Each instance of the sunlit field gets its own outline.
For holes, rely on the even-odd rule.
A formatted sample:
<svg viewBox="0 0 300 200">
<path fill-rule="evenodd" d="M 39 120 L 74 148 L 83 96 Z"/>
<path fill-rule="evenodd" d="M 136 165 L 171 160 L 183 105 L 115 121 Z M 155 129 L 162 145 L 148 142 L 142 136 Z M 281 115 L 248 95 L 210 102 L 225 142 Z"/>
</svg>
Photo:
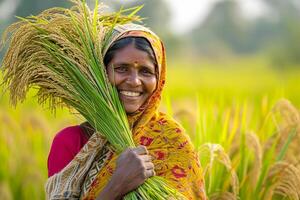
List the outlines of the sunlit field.
<svg viewBox="0 0 300 200">
<path fill-rule="evenodd" d="M 300 199 L 300 114 L 298 108 L 300 108 L 300 70 L 295 70 L 284 71 L 270 68 L 267 60 L 262 57 L 233 58 L 216 60 L 212 59 L 194 59 L 178 61 L 170 60 L 168 64 L 167 83 L 163 96 L 161 109 L 174 117 L 183 125 L 195 145 L 199 155 L 205 176 L 207 194 L 212 199 L 239 199 L 243 200 L 266 199 Z M 44 199 L 44 184 L 47 177 L 47 157 L 51 142 L 56 132 L 64 127 L 82 122 L 81 117 L 70 114 L 68 110 L 59 110 L 54 114 L 49 111 L 46 106 L 38 105 L 34 97 L 35 90 L 30 91 L 29 99 L 15 109 L 9 106 L 8 95 L 1 86 L 0 93 L 0 199 Z"/>
</svg>

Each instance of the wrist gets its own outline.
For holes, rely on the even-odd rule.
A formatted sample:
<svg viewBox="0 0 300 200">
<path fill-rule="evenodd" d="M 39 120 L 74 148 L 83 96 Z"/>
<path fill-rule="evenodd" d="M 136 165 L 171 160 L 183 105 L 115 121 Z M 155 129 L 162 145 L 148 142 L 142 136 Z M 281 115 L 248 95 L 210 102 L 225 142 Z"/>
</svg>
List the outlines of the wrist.
<svg viewBox="0 0 300 200">
<path fill-rule="evenodd" d="M 107 189 L 110 191 L 111 195 L 114 200 L 118 200 L 122 198 L 123 195 L 122 190 L 122 186 L 120 185 L 120 181 L 117 180 L 116 182 L 113 176 L 112 178 L 107 185 Z"/>
<path fill-rule="evenodd" d="M 121 188 L 122 190 L 121 184 L 120 186 L 119 181 L 115 181 L 114 176 L 111 179 L 104 188 L 98 197 L 97 200 L 118 200 L 122 198 L 123 194 Z"/>
</svg>

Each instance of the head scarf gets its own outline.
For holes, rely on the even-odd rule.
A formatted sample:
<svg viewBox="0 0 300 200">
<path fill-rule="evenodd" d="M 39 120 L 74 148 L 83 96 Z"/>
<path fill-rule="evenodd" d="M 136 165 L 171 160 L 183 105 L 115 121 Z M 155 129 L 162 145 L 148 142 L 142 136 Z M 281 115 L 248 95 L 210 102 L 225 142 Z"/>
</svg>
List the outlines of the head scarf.
<svg viewBox="0 0 300 200">
<path fill-rule="evenodd" d="M 137 24 L 129 23 L 130 24 L 118 25 L 115 27 L 110 40 L 109 44 L 104 50 L 102 54 L 105 55 L 108 50 L 113 44 L 115 42 L 123 38 L 130 37 L 142 37 L 146 39 L 150 44 L 154 53 L 157 64 L 158 77 L 156 90 L 153 93 L 149 98 L 135 113 L 128 115 L 128 121 L 133 133 L 138 132 L 142 126 L 144 126 L 151 118 L 155 112 L 158 108 L 160 103 L 162 91 L 165 84 L 166 72 L 166 56 L 165 49 L 164 45 L 158 36 L 153 32 L 149 29 L 143 26 Z"/>
</svg>

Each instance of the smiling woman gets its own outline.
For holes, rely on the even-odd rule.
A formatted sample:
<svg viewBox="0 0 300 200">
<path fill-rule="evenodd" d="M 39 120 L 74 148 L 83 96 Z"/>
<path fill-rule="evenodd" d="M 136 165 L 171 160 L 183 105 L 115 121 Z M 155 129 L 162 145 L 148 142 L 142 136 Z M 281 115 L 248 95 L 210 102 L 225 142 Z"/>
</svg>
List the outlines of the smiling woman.
<svg viewBox="0 0 300 200">
<path fill-rule="evenodd" d="M 119 199 L 142 184 L 151 176 L 156 175 L 163 177 L 187 199 L 205 199 L 204 184 L 198 156 L 187 135 L 179 124 L 166 115 L 158 111 L 162 89 L 165 83 L 165 76 L 166 64 L 164 46 L 158 37 L 151 31 L 143 26 L 131 24 L 124 25 L 115 27 L 113 36 L 109 46 L 104 52 L 104 62 L 109 80 L 117 88 L 119 97 L 125 108 L 135 143 L 141 145 L 136 148 L 127 149 L 118 156 L 110 149 L 107 143 L 94 134 L 93 127 L 86 123 L 79 126 L 72 126 L 60 131 L 54 139 L 48 159 L 49 179 L 47 187 L 52 189 L 47 192 L 60 191 L 55 180 L 60 180 L 64 177 L 69 177 L 70 170 L 76 166 L 76 160 L 86 154 L 84 148 L 92 144 L 96 136 L 99 140 L 97 146 L 98 155 L 89 162 L 90 157 L 86 160 L 82 171 L 75 177 L 85 177 L 81 182 L 81 186 L 77 190 L 83 199 Z"/>
<path fill-rule="evenodd" d="M 153 32 L 143 26 L 131 24 L 126 24 L 114 28 L 114 36 L 108 48 L 104 53 L 104 62 L 109 80 L 117 88 L 120 99 L 124 106 L 133 135 L 135 143 L 141 145 L 136 148 L 127 149 L 118 156 L 108 148 L 109 144 L 103 142 L 97 143 L 98 159 L 86 163 L 84 168 L 89 168 L 89 170 L 83 170 L 86 177 L 81 187 L 81 197 L 88 199 L 119 199 L 142 184 L 150 177 L 156 174 L 167 179 L 173 187 L 178 189 L 188 199 L 205 199 L 203 179 L 198 157 L 188 137 L 180 126 L 172 119 L 157 110 L 160 100 L 161 93 L 165 82 L 165 72 L 166 68 L 165 55 L 163 44 Z M 90 124 L 85 123 L 79 126 L 72 126 L 64 129 L 57 134 L 53 141 L 48 160 L 49 180 L 47 188 L 51 188 L 50 193 L 56 190 L 59 185 L 54 180 L 70 176 L 66 175 L 74 165 L 76 159 L 83 156 L 84 146 L 92 144 L 96 136 Z"/>
</svg>

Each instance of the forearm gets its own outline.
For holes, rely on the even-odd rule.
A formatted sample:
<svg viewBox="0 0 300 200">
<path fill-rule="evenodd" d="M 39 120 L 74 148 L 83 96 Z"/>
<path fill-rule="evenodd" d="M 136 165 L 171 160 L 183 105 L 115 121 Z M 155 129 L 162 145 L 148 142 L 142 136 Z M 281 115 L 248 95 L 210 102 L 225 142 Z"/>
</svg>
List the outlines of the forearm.
<svg viewBox="0 0 300 200">
<path fill-rule="evenodd" d="M 121 188 L 119 184 L 112 180 L 105 186 L 105 187 L 97 198 L 96 200 L 118 200 L 122 198 L 121 192 Z"/>
</svg>

